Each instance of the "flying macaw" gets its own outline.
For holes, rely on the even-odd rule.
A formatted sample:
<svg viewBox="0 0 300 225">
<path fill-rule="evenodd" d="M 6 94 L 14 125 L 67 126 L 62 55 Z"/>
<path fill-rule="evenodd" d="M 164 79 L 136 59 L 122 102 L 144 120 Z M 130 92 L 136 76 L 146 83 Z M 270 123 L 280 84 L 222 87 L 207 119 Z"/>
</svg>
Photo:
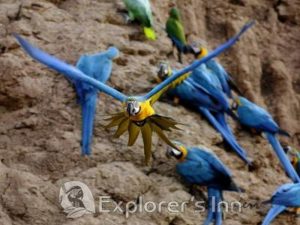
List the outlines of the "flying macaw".
<svg viewBox="0 0 300 225">
<path fill-rule="evenodd" d="M 222 225 L 222 210 L 220 206 L 220 202 L 223 201 L 223 191 L 230 191 L 241 192 L 242 190 L 234 183 L 232 179 L 232 175 L 230 171 L 215 154 L 208 150 L 206 150 L 196 147 L 187 147 L 182 144 L 178 142 L 172 142 L 178 147 L 176 148 L 168 147 L 167 152 L 167 156 L 175 157 L 179 161 L 176 165 L 176 170 L 179 175 L 189 184 L 194 185 L 207 186 L 208 190 L 208 197 L 209 201 L 208 208 L 208 214 L 206 219 L 204 225 L 208 225 L 214 221 L 216 225 Z"/>
<path fill-rule="evenodd" d="M 233 90 L 239 94 L 239 95 L 243 95 L 231 77 L 220 63 L 215 59 L 212 59 L 205 63 L 206 68 L 203 65 L 202 69 L 206 69 L 210 70 L 212 75 L 216 76 L 220 83 L 222 89 L 225 94 L 230 98 L 232 98 L 232 95 L 231 90 Z M 194 54 L 195 58 L 200 59 L 204 57 L 208 54 L 208 49 L 202 46 L 198 47 L 198 53 L 197 51 L 197 47 L 195 46 L 193 47 L 192 47 Z"/>
<path fill-rule="evenodd" d="M 88 84 L 75 80 L 74 84 L 78 98 L 78 102 L 81 106 L 82 110 L 82 141 L 81 145 L 82 151 L 82 155 L 90 155 L 91 151 L 90 145 L 92 140 L 93 132 L 94 117 L 95 117 L 98 92 L 94 87 Z M 92 55 L 87 55 L 85 54 L 81 56 L 76 65 L 78 69 L 88 76 L 93 78 L 99 81 L 99 82 L 106 83 L 110 76 L 112 68 L 112 60 L 117 57 L 119 53 L 118 49 L 114 47 L 110 47 L 107 51 L 99 53 Z"/>
<path fill-rule="evenodd" d="M 168 35 L 172 42 L 173 47 L 174 49 L 174 45 L 177 49 L 178 55 L 178 60 L 181 64 L 182 62 L 182 53 L 186 54 L 189 53 L 193 53 L 198 52 L 193 48 L 187 44 L 186 37 L 179 10 L 175 7 L 174 7 L 170 9 L 169 13 L 169 17 L 166 23 L 166 31 Z"/>
<path fill-rule="evenodd" d="M 238 144 L 233 134 L 227 131 L 228 127 L 224 128 L 227 124 L 224 118 L 226 117 L 217 114 L 224 114 L 223 110 L 218 107 L 218 104 L 221 104 L 218 97 L 211 95 L 209 91 L 200 85 L 196 85 L 196 83 L 193 78 L 194 78 L 194 71 L 193 73 L 188 74 L 186 79 L 181 80 L 177 80 L 177 83 L 173 83 L 170 89 L 168 90 L 167 95 L 173 99 L 175 103 L 180 102 L 189 107 L 199 112 L 206 117 L 206 118 L 212 125 L 222 136 L 229 145 L 238 155 L 245 162 L 250 165 L 251 161 L 247 158 L 247 154 L 245 150 Z M 157 77 L 159 82 L 166 79 L 171 76 L 172 76 L 173 72 L 171 68 L 168 63 L 164 62 L 160 64 Z M 224 117 L 221 121 L 225 121 L 226 125 L 217 121 L 222 117 Z"/>
<path fill-rule="evenodd" d="M 144 33 L 146 37 L 150 40 L 156 40 L 156 36 L 155 32 L 153 28 L 153 18 L 151 8 L 149 1 L 150 0 L 122 0 L 125 4 L 128 11 L 130 20 L 133 20 L 131 21 L 137 20 L 143 27 Z"/>
<path fill-rule="evenodd" d="M 299 182 L 300 178 L 293 167 L 284 151 L 275 134 L 279 134 L 289 136 L 287 132 L 281 129 L 278 125 L 273 119 L 271 115 L 264 109 L 243 97 L 238 97 L 235 99 L 235 103 L 232 108 L 237 111 L 238 118 L 241 124 L 255 129 L 260 132 L 264 132 L 269 142 L 272 146 L 286 172 L 291 179 L 295 182 Z"/>
<path fill-rule="evenodd" d="M 241 30 L 240 32 L 224 44 L 219 46 L 213 51 L 205 57 L 200 60 L 197 60 L 190 65 L 181 70 L 158 85 L 144 95 L 140 96 L 128 96 L 109 86 L 86 75 L 75 67 L 64 62 L 33 46 L 27 41 L 16 34 L 15 36 L 22 47 L 32 58 L 62 74 L 72 80 L 76 80 L 80 82 L 84 82 L 94 87 L 121 102 L 123 105 L 121 112 L 115 114 L 110 118 L 111 122 L 107 126 L 108 128 L 116 126 L 118 127 L 114 136 L 119 137 L 127 131 L 129 134 L 129 138 L 128 145 L 133 145 L 141 131 L 144 143 L 145 161 L 148 165 L 151 157 L 152 135 L 153 132 L 157 133 L 159 137 L 169 145 L 174 146 L 165 135 L 162 131 L 169 131 L 173 128 L 176 128 L 177 122 L 171 118 L 156 114 L 153 105 L 165 91 L 169 88 L 173 81 L 179 79 L 183 76 L 211 58 L 215 57 L 238 41 L 242 34 L 252 26 L 252 23 L 247 23 Z"/>
<path fill-rule="evenodd" d="M 269 200 L 264 203 L 268 203 L 272 204 L 272 208 L 269 211 L 262 224 L 263 225 L 269 225 L 275 218 L 275 217 L 289 207 L 297 208 L 297 213 L 299 214 L 300 213 L 299 209 L 300 205 L 300 183 L 289 183 L 283 185 L 279 187 L 273 195 L 270 200 Z"/>
</svg>

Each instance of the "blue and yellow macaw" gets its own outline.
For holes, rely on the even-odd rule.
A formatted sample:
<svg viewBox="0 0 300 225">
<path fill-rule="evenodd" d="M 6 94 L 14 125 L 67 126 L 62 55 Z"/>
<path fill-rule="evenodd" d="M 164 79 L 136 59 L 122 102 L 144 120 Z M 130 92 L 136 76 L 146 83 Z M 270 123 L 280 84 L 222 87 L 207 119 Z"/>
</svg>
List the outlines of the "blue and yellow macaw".
<svg viewBox="0 0 300 225">
<path fill-rule="evenodd" d="M 226 113 L 235 119 L 236 119 L 234 114 L 230 108 L 230 106 L 228 96 L 232 96 L 229 88 L 229 92 L 223 88 L 223 80 L 219 77 L 223 77 L 217 73 L 208 67 L 206 63 L 201 65 L 197 68 L 197 69 L 193 71 L 193 79 L 196 83 L 200 85 L 210 92 L 211 95 L 215 96 L 216 100 L 217 98 L 219 102 L 219 108 L 214 116 L 227 132 L 233 136 L 234 136 L 231 129 L 228 125 L 226 121 L 225 113 Z M 208 54 L 208 51 L 203 48 L 201 48 L 201 53 L 198 54 L 198 58 L 200 59 L 204 57 Z"/>
<path fill-rule="evenodd" d="M 208 61 L 201 67 L 204 71 L 205 69 L 204 73 L 208 73 L 207 72 L 206 70 L 210 70 L 210 75 L 216 76 L 213 78 L 218 80 L 218 85 L 226 95 L 230 98 L 232 98 L 232 94 L 231 91 L 233 90 L 239 94 L 241 96 L 241 92 L 231 77 L 220 63 L 215 59 L 212 59 Z M 200 59 L 204 57 L 208 54 L 208 49 L 202 46 L 198 47 L 199 50 L 197 52 L 197 47 L 192 45 L 193 53 L 194 51 L 195 58 Z"/>
<path fill-rule="evenodd" d="M 82 155 L 90 155 L 91 151 L 90 145 L 92 140 L 93 132 L 94 117 L 95 117 L 98 92 L 94 87 L 88 84 L 75 80 L 74 83 L 78 99 L 78 103 L 81 105 L 82 111 L 82 142 L 81 140 Z M 107 51 L 99 53 L 92 55 L 87 55 L 85 54 L 81 56 L 76 65 L 78 69 L 88 76 L 95 79 L 100 82 L 105 83 L 109 78 L 111 73 L 112 67 L 112 60 L 117 57 L 119 53 L 118 49 L 114 47 L 110 47 Z"/>
<path fill-rule="evenodd" d="M 212 94 L 204 87 L 197 83 L 194 79 L 194 70 L 192 73 L 188 74 L 186 79 L 181 80 L 177 80 L 178 83 L 173 83 L 173 85 L 167 92 L 168 96 L 172 98 L 176 103 L 180 102 L 185 105 L 199 112 L 205 116 L 205 117 L 212 125 L 222 136 L 229 145 L 238 155 L 245 162 L 250 165 L 251 161 L 247 158 L 247 154 L 245 150 L 238 144 L 234 136 L 231 132 L 228 132 L 228 126 L 226 122 L 223 107 L 218 107 L 223 103 L 219 101 L 218 96 Z M 171 68 L 168 63 L 161 63 L 159 67 L 158 75 L 157 77 L 159 82 L 166 79 L 171 76 L 173 72 Z M 226 96 L 219 91 L 215 90 L 226 100 Z M 210 82 L 207 82 L 209 86 L 212 86 Z M 225 101 L 228 106 L 226 106 L 230 108 L 229 104 Z M 207 75 L 203 75 L 204 77 Z"/>
<path fill-rule="evenodd" d="M 152 135 L 153 132 L 157 133 L 159 137 L 169 145 L 174 146 L 165 135 L 162 131 L 168 131 L 176 127 L 177 122 L 171 118 L 163 116 L 157 115 L 154 110 L 153 105 L 170 86 L 175 81 L 196 68 L 203 63 L 215 57 L 227 49 L 238 41 L 242 34 L 252 26 L 252 23 L 247 23 L 241 30 L 239 33 L 225 43 L 221 45 L 211 52 L 205 57 L 200 60 L 197 60 L 190 65 L 181 70 L 158 85 L 144 95 L 140 96 L 127 96 L 115 89 L 86 75 L 81 71 L 75 67 L 66 63 L 31 45 L 29 42 L 17 35 L 15 36 L 22 47 L 32 58 L 62 74 L 71 80 L 75 80 L 80 82 L 84 82 L 94 87 L 100 91 L 109 95 L 124 104 L 120 113 L 115 114 L 110 118 L 111 122 L 107 126 L 108 128 L 118 126 L 117 130 L 114 136 L 119 137 L 127 131 L 129 134 L 129 138 L 128 145 L 133 145 L 141 131 L 144 143 L 145 162 L 148 164 L 151 157 Z"/>
<path fill-rule="evenodd" d="M 283 148 L 289 159 L 296 171 L 299 176 L 300 176 L 300 152 L 296 149 L 288 145 L 287 146 L 283 146 Z"/>
<path fill-rule="evenodd" d="M 195 80 L 199 83 L 204 87 L 208 87 L 212 94 L 214 94 L 222 103 L 223 109 L 218 111 L 214 116 L 218 122 L 222 125 L 224 130 L 231 136 L 234 137 L 234 135 L 231 129 L 226 120 L 225 114 L 220 111 L 225 112 L 231 116 L 236 119 L 234 114 L 232 112 L 228 107 L 229 107 L 228 99 L 225 97 L 232 98 L 231 90 L 235 90 L 238 94 L 242 94 L 241 93 L 235 84 L 231 77 L 222 66 L 222 65 L 218 63 L 215 59 L 211 59 L 197 68 L 194 72 L 195 76 Z M 198 53 L 196 50 L 197 48 L 194 47 L 196 53 L 193 53 L 198 60 L 204 57 L 208 54 L 208 49 L 200 45 Z M 242 151 L 246 157 L 245 151 Z"/>
<path fill-rule="evenodd" d="M 284 151 L 285 151 L 289 158 L 299 177 L 300 173 L 300 153 L 295 149 L 290 146 L 283 146 Z M 263 225 L 267 225 L 271 223 L 274 218 L 282 212 L 288 207 L 287 205 L 277 204 L 274 203 L 268 213 L 263 222 Z M 298 217 L 300 214 L 300 210 L 299 206 L 295 210 Z M 278 192 L 283 192 L 281 191 L 286 189 L 284 188 L 279 188 L 277 192 L 275 192 L 275 196 L 277 194 L 278 196 Z M 289 189 L 289 185 L 287 185 L 287 189 Z M 274 202 L 269 202 L 272 203 Z"/>
<path fill-rule="evenodd" d="M 268 203 L 272 204 L 272 206 L 267 215 L 264 219 L 262 225 L 269 225 L 275 218 L 275 217 L 289 207 L 297 208 L 297 213 L 299 214 L 300 213 L 299 209 L 300 205 L 300 183 L 289 183 L 283 185 L 279 187 L 273 195 L 270 200 L 269 200 L 264 203 Z"/>
<path fill-rule="evenodd" d="M 241 124 L 254 129 L 260 132 L 264 132 L 269 142 L 272 146 L 286 172 L 291 179 L 295 182 L 299 182 L 300 178 L 293 167 L 284 151 L 275 134 L 279 134 L 289 136 L 287 132 L 281 129 L 278 125 L 273 119 L 271 115 L 264 109 L 243 97 L 238 97 L 235 99 L 235 103 L 232 108 L 237 111 L 238 118 Z"/>
<path fill-rule="evenodd" d="M 179 175 L 188 183 L 192 185 L 207 186 L 208 190 L 208 197 L 209 201 L 208 208 L 208 214 L 206 219 L 204 225 L 208 225 L 214 221 L 216 225 L 222 225 L 222 210 L 219 203 L 223 200 L 223 191 L 230 191 L 241 192 L 241 189 L 234 183 L 232 179 L 232 175 L 230 171 L 215 154 L 208 150 L 206 150 L 196 147 L 187 147 L 182 144 L 178 142 L 172 142 L 178 147 L 176 148 L 168 147 L 167 152 L 167 156 L 171 156 L 176 158 L 179 161 L 176 165 L 176 170 Z"/>
</svg>

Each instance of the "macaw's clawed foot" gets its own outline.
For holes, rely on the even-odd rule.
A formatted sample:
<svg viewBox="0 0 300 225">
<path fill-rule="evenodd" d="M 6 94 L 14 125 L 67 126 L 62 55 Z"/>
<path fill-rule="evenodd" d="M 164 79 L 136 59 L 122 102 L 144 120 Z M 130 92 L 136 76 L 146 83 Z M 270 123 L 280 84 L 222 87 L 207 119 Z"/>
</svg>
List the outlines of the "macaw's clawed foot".
<svg viewBox="0 0 300 225">
<path fill-rule="evenodd" d="M 128 10 L 124 8 L 117 8 L 117 12 L 123 14 L 128 14 Z"/>
<path fill-rule="evenodd" d="M 174 106 L 179 105 L 180 99 L 178 97 L 174 97 L 173 101 L 173 105 L 176 105 Z"/>
<path fill-rule="evenodd" d="M 233 152 L 232 148 L 229 143 L 224 140 L 219 144 L 222 145 L 223 145 L 224 149 L 229 152 Z"/>
<path fill-rule="evenodd" d="M 182 60 L 182 54 L 179 50 L 178 53 L 178 62 L 182 64 L 183 63 Z"/>
<path fill-rule="evenodd" d="M 251 159 L 251 163 L 252 164 L 248 165 L 248 170 L 249 172 L 253 172 L 259 169 L 260 165 L 259 167 L 258 163 L 252 160 Z"/>
<path fill-rule="evenodd" d="M 196 185 L 191 185 L 189 189 L 189 193 L 193 196 L 194 196 L 196 200 L 200 200 L 203 201 L 203 199 L 206 203 L 208 201 L 207 197 L 200 188 Z"/>
<path fill-rule="evenodd" d="M 259 132 L 254 128 L 250 128 L 250 132 L 254 135 L 259 135 Z"/>
<path fill-rule="evenodd" d="M 296 208 L 295 211 L 296 217 L 299 218 L 300 218 L 300 208 Z"/>
<path fill-rule="evenodd" d="M 124 19 L 125 24 L 128 24 L 126 25 L 131 24 L 133 23 L 133 21 L 127 13 L 122 13 L 122 15 Z"/>
<path fill-rule="evenodd" d="M 159 172 L 157 168 L 149 167 L 145 167 L 143 170 L 146 175 L 148 176 L 153 173 L 158 173 Z"/>
</svg>

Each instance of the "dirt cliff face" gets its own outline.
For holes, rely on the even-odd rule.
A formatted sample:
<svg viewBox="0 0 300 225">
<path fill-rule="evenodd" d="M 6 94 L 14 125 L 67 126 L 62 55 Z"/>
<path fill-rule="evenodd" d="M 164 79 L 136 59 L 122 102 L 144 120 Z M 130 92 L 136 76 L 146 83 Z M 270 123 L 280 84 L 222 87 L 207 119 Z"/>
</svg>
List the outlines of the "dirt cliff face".
<svg viewBox="0 0 300 225">
<path fill-rule="evenodd" d="M 127 147 L 126 135 L 119 140 L 112 139 L 112 132 L 103 128 L 103 116 L 116 111 L 121 104 L 102 94 L 98 103 L 92 157 L 80 157 L 80 147 L 81 117 L 72 86 L 64 77 L 35 62 L 22 51 L 10 33 L 16 32 L 48 52 L 70 63 L 74 64 L 81 54 L 105 50 L 111 43 L 121 50 L 120 58 L 114 61 L 113 70 L 109 84 L 128 94 L 144 93 L 152 87 L 157 63 L 161 60 L 170 60 L 173 66 L 179 68 L 183 66 L 176 63 L 175 57 L 167 59 L 166 55 L 172 47 L 163 30 L 171 0 L 151 0 L 158 38 L 155 42 L 146 41 L 137 26 L 125 24 L 118 10 L 124 7 L 121 1 L 93 0 L 38 1 L 34 0 L 0 0 L 0 213 L 0 224 L 10 225 L 33 224 L 66 224 L 70 225 L 89 224 L 126 224 L 135 225 L 158 224 L 162 225 L 201 224 L 205 218 L 205 213 L 195 213 L 188 187 L 184 186 L 175 174 L 175 161 L 165 158 L 165 145 L 155 137 L 153 146 L 154 150 L 153 171 L 143 167 L 143 146 L 140 139 L 134 147 Z M 268 109 L 282 128 L 288 130 L 292 136 L 290 142 L 299 147 L 300 141 L 300 129 L 298 125 L 300 120 L 300 79 L 299 75 L 300 55 L 300 26 L 299 1 L 271 0 L 217 0 L 213 1 L 175 0 L 181 12 L 190 41 L 204 39 L 211 49 L 223 42 L 237 31 L 248 19 L 255 19 L 258 23 L 233 47 L 218 59 L 232 75 L 245 95 Z M 224 151 L 220 137 L 201 116 L 180 106 L 175 107 L 163 102 L 158 102 L 155 107 L 158 113 L 176 118 L 187 125 L 181 130 L 168 135 L 190 146 L 203 145 L 213 150 L 233 172 L 236 182 L 247 191 L 243 194 L 225 193 L 225 199 L 231 201 L 238 200 L 249 203 L 259 202 L 267 199 L 278 185 L 288 181 L 269 145 L 262 137 L 249 134 L 231 121 L 239 142 L 256 162 L 257 170 L 249 172 L 235 154 Z M 120 213 L 104 213 L 84 216 L 78 219 L 67 219 L 58 201 L 60 185 L 69 180 L 80 180 L 89 186 L 94 196 L 109 195 L 116 202 L 136 201 L 139 196 L 154 202 L 175 200 L 179 202 L 189 201 L 185 212 L 169 214 L 165 209 L 159 213 L 135 213 L 127 219 Z M 232 212 L 225 215 L 225 225 L 259 224 L 268 210 L 268 206 L 255 208 L 246 207 L 242 212 Z M 296 224 L 293 215 L 285 214 L 277 218 L 273 225 Z M 191 59 L 184 58 L 185 63 Z"/>
</svg>

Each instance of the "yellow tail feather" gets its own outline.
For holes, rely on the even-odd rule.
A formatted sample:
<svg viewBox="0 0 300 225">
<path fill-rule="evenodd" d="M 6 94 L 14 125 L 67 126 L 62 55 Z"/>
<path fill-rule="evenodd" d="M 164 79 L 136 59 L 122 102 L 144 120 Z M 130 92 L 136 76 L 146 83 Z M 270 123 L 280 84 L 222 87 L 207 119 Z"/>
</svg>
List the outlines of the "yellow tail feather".
<svg viewBox="0 0 300 225">
<path fill-rule="evenodd" d="M 146 37 L 150 40 L 156 40 L 156 35 L 154 30 L 152 29 L 154 28 L 149 27 L 151 28 L 145 27 L 144 28 L 144 32 Z"/>
</svg>

